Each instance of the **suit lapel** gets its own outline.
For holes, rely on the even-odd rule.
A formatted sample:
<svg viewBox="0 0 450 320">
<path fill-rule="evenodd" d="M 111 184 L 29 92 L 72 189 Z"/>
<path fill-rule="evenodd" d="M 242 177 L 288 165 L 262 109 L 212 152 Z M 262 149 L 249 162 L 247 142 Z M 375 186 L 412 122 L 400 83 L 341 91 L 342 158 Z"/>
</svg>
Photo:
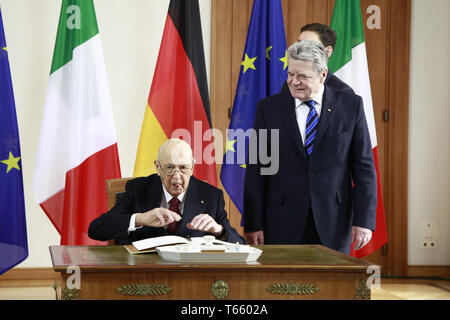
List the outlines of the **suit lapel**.
<svg viewBox="0 0 450 320">
<path fill-rule="evenodd" d="M 283 95 L 283 106 L 286 110 L 283 112 L 281 112 L 283 119 L 283 121 L 286 125 L 287 130 L 293 142 L 296 146 L 302 155 L 306 158 L 306 152 L 303 144 L 296 117 L 295 108 L 295 100 L 290 94 L 290 92 L 286 92 L 288 93 Z"/>
<path fill-rule="evenodd" d="M 334 104 L 335 100 L 333 91 L 329 87 L 325 86 L 322 102 L 321 114 L 319 119 L 318 130 L 317 136 L 314 143 L 315 147 L 319 145 L 321 140 L 324 135 L 336 112 L 337 107 L 338 106 Z M 314 154 L 314 150 L 313 152 L 312 154 Z"/>
</svg>

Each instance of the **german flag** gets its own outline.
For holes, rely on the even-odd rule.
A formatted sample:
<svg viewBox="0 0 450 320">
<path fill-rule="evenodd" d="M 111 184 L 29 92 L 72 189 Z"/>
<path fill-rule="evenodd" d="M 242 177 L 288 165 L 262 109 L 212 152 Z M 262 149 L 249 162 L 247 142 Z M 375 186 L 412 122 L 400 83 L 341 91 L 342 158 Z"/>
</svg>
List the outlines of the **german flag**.
<svg viewBox="0 0 450 320">
<path fill-rule="evenodd" d="M 217 183 L 214 148 L 211 133 L 211 118 L 200 16 L 198 0 L 171 0 L 170 2 L 158 58 L 149 95 L 139 142 L 134 172 L 134 176 L 146 176 L 156 171 L 153 161 L 157 158 L 159 146 L 170 137 L 177 137 L 189 142 L 193 150 L 196 164 L 194 174 L 198 179 L 205 180 L 216 187 Z"/>
</svg>

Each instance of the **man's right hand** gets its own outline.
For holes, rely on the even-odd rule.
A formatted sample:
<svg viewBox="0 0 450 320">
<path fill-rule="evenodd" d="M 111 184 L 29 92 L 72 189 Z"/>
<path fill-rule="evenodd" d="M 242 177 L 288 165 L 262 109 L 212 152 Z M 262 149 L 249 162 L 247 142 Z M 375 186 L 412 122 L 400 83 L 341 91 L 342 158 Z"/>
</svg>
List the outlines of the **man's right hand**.
<svg viewBox="0 0 450 320">
<path fill-rule="evenodd" d="M 256 232 L 251 232 L 245 233 L 245 237 L 248 244 L 253 245 L 263 245 L 264 243 L 264 235 L 263 231 L 254 231 Z"/>
<path fill-rule="evenodd" d="M 144 213 L 140 213 L 136 214 L 135 225 L 137 227 L 143 226 L 158 227 L 162 227 L 171 223 L 175 221 L 181 221 L 181 216 L 174 212 L 164 208 L 156 208 L 151 210 Z"/>
</svg>

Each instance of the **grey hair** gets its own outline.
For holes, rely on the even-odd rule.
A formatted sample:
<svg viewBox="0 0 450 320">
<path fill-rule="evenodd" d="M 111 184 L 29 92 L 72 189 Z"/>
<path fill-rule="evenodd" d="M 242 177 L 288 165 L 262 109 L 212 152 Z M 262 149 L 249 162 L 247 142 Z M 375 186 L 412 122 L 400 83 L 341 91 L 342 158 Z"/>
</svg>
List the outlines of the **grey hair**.
<svg viewBox="0 0 450 320">
<path fill-rule="evenodd" d="M 288 48 L 288 64 L 290 59 L 299 60 L 303 60 L 312 61 L 314 69 L 317 74 L 321 73 L 327 69 L 328 60 L 328 56 L 323 45 L 316 41 L 310 40 L 302 40 L 304 41 L 296 42 Z"/>
</svg>

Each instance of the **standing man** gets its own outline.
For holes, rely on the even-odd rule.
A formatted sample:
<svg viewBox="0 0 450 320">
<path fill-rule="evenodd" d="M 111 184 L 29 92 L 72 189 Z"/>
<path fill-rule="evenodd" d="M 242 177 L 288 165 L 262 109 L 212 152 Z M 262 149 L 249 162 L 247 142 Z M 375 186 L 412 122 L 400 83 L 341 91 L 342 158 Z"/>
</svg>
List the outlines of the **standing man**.
<svg viewBox="0 0 450 320">
<path fill-rule="evenodd" d="M 125 244 L 142 239 L 172 234 L 195 237 L 206 235 L 212 235 L 223 241 L 244 243 L 244 240 L 230 224 L 224 206 L 224 200 L 222 191 L 207 183 L 193 177 L 194 163 L 191 147 L 185 141 L 178 139 L 171 139 L 162 144 L 159 150 L 158 159 L 154 161 L 158 173 L 148 176 L 127 181 L 125 194 L 120 198 L 112 209 L 91 222 L 88 233 L 91 238 L 102 241 L 116 239 L 116 244 Z"/>
<path fill-rule="evenodd" d="M 300 30 L 300 34 L 297 41 L 310 40 L 316 41 L 324 46 L 328 58 L 330 58 L 333 53 L 336 43 L 337 37 L 336 32 L 328 27 L 327 25 L 319 23 L 313 23 L 302 26 Z M 323 85 L 331 87 L 335 89 L 342 90 L 346 91 L 350 93 L 354 93 L 354 90 L 344 82 L 330 72 L 328 72 Z M 284 83 L 282 90 L 287 92 L 289 89 L 287 82 Z"/>
<path fill-rule="evenodd" d="M 272 150 L 270 143 L 279 143 L 279 171 L 273 175 L 261 175 L 261 169 L 265 164 L 247 164 L 244 195 L 244 229 L 247 240 L 250 244 L 322 244 L 328 247 L 349 254 L 352 241 L 356 250 L 367 244 L 375 227 L 376 199 L 376 176 L 370 139 L 365 117 L 362 99 L 356 95 L 324 85 L 328 71 L 327 67 L 328 57 L 324 47 L 316 41 L 306 40 L 291 45 L 288 50 L 288 90 L 261 100 L 258 104 L 254 126 L 257 133 L 260 129 L 279 130 L 279 141 L 259 141 L 259 145 L 267 143 L 267 150 Z"/>
</svg>

